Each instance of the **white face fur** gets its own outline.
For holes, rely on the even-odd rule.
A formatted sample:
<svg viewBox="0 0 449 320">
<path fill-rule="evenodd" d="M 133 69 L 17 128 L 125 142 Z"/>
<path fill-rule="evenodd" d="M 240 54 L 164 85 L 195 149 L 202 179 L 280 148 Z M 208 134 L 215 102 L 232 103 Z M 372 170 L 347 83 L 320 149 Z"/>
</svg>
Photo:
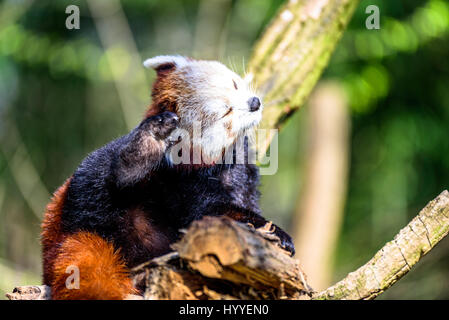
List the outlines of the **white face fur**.
<svg viewBox="0 0 449 320">
<path fill-rule="evenodd" d="M 173 64 L 174 68 L 168 72 L 177 92 L 176 96 L 177 112 L 180 119 L 180 127 L 189 133 L 190 137 L 194 134 L 193 130 L 201 130 L 201 138 L 199 142 L 202 148 L 203 155 L 213 158 L 220 155 L 223 149 L 231 145 L 239 137 L 248 133 L 249 129 L 253 128 L 260 122 L 263 108 L 260 100 L 251 89 L 250 84 L 246 82 L 238 75 L 219 62 L 213 61 L 194 60 L 179 56 L 159 56 L 147 60 L 143 63 L 146 67 L 155 69 L 166 64 Z"/>
</svg>

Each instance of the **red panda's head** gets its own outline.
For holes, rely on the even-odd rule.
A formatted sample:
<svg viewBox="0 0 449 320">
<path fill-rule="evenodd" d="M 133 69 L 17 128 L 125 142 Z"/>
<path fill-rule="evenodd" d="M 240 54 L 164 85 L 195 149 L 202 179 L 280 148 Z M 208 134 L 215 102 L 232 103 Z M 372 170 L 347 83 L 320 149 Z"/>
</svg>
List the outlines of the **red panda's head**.
<svg viewBox="0 0 449 320">
<path fill-rule="evenodd" d="M 254 93 L 249 84 L 238 75 L 219 62 L 213 61 L 196 60 L 180 56 L 158 56 L 144 61 L 145 67 L 154 69 L 157 73 L 157 78 L 154 83 L 152 92 L 153 102 L 147 113 L 147 117 L 163 111 L 171 111 L 177 114 L 180 119 L 180 127 L 191 134 L 194 127 L 200 123 L 201 129 L 201 145 L 204 152 L 212 157 L 231 144 L 249 129 L 254 127 L 260 122 L 262 114 L 262 104 L 259 97 Z"/>
</svg>

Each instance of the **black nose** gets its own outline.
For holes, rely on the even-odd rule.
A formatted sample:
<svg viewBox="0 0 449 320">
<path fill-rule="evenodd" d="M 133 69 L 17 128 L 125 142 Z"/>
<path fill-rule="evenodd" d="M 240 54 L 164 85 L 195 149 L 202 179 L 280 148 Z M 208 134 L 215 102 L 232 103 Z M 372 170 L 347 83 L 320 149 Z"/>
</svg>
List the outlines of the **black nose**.
<svg viewBox="0 0 449 320">
<path fill-rule="evenodd" d="M 248 100 L 248 104 L 251 112 L 258 111 L 261 105 L 260 99 L 257 97 L 253 97 Z"/>
</svg>

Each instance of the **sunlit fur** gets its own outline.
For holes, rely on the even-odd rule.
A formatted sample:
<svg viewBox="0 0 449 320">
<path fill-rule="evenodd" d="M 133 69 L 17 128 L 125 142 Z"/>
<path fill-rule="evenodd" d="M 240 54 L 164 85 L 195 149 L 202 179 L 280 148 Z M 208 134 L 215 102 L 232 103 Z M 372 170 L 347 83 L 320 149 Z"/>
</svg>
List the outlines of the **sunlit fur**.
<svg viewBox="0 0 449 320">
<path fill-rule="evenodd" d="M 238 75 L 219 62 L 215 61 L 194 60 L 180 56 L 158 56 L 144 61 L 144 66 L 158 70 L 160 66 L 174 65 L 171 69 L 160 72 L 155 87 L 153 108 L 159 110 L 159 105 L 174 105 L 175 111 L 180 119 L 180 129 L 173 133 L 182 137 L 184 143 L 190 143 L 193 136 L 193 132 L 197 127 L 201 133 L 201 141 L 196 141 L 201 147 L 203 158 L 214 159 L 221 156 L 223 149 L 233 144 L 236 139 L 243 135 L 251 135 L 249 129 L 253 128 L 260 122 L 262 114 L 262 105 L 258 111 L 251 112 L 248 103 L 249 98 L 257 96 L 251 88 L 250 83 L 246 82 Z M 163 87 L 164 97 L 160 97 L 157 90 L 159 86 Z"/>
<path fill-rule="evenodd" d="M 145 65 L 156 70 L 158 78 L 154 81 L 152 93 L 153 101 L 140 124 L 131 131 L 89 154 L 81 163 L 71 177 L 59 188 L 47 209 L 42 227 L 44 284 L 51 285 L 52 299 L 121 299 L 136 291 L 129 276 L 130 269 L 144 262 L 169 252 L 172 244 L 180 239 L 182 230 L 186 229 L 192 222 L 206 216 L 225 216 L 257 228 L 263 227 L 268 222 L 261 214 L 259 206 L 259 171 L 257 166 L 251 163 L 215 163 L 223 148 L 233 144 L 237 138 L 260 122 L 261 108 L 251 113 L 248 101 L 254 94 L 239 76 L 218 62 L 199 61 L 178 56 L 159 56 L 146 61 Z M 190 134 L 201 123 L 202 134 L 200 145 L 208 162 L 197 165 L 176 165 L 166 156 L 167 151 L 177 146 L 171 134 L 177 128 Z M 66 288 L 67 267 L 79 267 L 80 288 L 75 290 Z M 294 254 L 294 248 L 291 237 L 280 228 L 273 225 L 281 247 Z"/>
<path fill-rule="evenodd" d="M 96 234 L 88 232 L 79 232 L 68 236 L 64 242 L 59 246 L 59 255 L 54 259 L 53 272 L 55 276 L 52 282 L 52 299 L 59 300 L 89 300 L 93 299 L 112 300 L 120 300 L 125 298 L 129 294 L 138 293 L 133 287 L 132 281 L 129 277 L 128 269 L 118 250 L 115 249 L 112 244 Z M 79 272 L 79 288 L 74 288 L 67 287 L 67 280 L 72 268 L 78 268 Z"/>
</svg>

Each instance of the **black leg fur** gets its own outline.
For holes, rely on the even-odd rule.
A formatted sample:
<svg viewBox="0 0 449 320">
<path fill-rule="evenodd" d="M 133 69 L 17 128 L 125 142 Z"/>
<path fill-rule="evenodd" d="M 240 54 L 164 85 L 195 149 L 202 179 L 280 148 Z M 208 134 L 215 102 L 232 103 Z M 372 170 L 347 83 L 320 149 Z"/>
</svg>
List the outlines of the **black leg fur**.
<svg viewBox="0 0 449 320">
<path fill-rule="evenodd" d="M 169 139 L 170 134 L 178 125 L 179 121 L 177 115 L 171 112 L 165 112 L 158 115 L 147 118 L 135 129 L 130 134 L 128 142 L 121 147 L 113 166 L 113 172 L 116 181 L 117 187 L 122 188 L 133 185 L 144 179 L 150 173 L 156 169 L 163 158 L 166 150 L 172 143 Z"/>
</svg>

